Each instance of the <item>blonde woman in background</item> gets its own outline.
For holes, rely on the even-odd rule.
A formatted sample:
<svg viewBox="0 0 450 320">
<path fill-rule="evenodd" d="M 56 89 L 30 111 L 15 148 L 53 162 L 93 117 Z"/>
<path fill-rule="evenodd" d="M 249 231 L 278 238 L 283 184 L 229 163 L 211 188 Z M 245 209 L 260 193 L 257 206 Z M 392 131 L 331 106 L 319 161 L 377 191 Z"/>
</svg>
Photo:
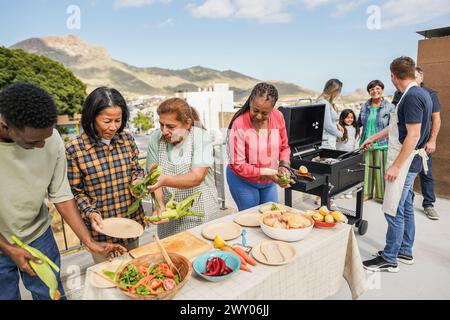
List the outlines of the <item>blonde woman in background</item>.
<svg viewBox="0 0 450 320">
<path fill-rule="evenodd" d="M 317 103 L 324 104 L 326 105 L 325 111 L 322 148 L 327 149 L 331 149 L 335 150 L 336 146 L 337 138 L 342 138 L 344 130 L 338 123 L 338 112 L 335 100 L 340 96 L 343 84 L 340 80 L 336 79 L 330 79 L 325 83 L 324 89 L 322 93 L 317 99 Z"/>
<path fill-rule="evenodd" d="M 343 84 L 340 80 L 336 79 L 331 79 L 326 82 L 322 93 L 317 99 L 317 103 L 326 105 L 324 119 L 324 124 L 322 140 L 322 148 L 335 150 L 337 141 L 338 138 L 342 138 L 344 133 L 344 129 L 338 124 L 338 112 L 337 107 L 335 103 L 336 99 L 340 96 L 342 89 Z M 316 197 L 315 202 L 317 206 L 321 204 L 320 197 Z M 332 201 L 330 206 L 334 206 L 334 201 Z"/>
</svg>

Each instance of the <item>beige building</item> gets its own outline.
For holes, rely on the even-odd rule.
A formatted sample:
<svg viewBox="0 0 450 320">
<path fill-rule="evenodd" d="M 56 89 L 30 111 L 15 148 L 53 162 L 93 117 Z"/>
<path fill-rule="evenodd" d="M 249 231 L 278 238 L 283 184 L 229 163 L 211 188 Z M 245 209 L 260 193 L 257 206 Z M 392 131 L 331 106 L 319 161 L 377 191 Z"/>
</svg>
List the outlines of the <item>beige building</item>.
<svg viewBox="0 0 450 320">
<path fill-rule="evenodd" d="M 437 195 L 446 198 L 450 198 L 450 101 L 450 27 L 447 27 L 438 29 L 428 30 L 417 32 L 426 38 L 420 41 L 419 39 L 417 64 L 424 70 L 424 85 L 437 91 L 441 102 L 441 116 L 442 122 L 440 132 L 438 137 L 436 153 L 433 156 L 433 174 L 435 181 L 435 190 Z"/>
</svg>

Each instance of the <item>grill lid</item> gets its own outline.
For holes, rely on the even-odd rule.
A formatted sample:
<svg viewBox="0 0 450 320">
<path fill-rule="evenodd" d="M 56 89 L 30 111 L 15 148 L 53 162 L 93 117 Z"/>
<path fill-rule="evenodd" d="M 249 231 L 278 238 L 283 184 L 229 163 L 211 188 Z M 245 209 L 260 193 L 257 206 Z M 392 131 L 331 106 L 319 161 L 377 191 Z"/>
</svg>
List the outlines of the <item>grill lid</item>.
<svg viewBox="0 0 450 320">
<path fill-rule="evenodd" d="M 291 148 L 291 150 L 300 151 L 313 148 L 319 148 L 322 143 L 323 130 L 324 122 L 325 104 L 312 104 L 308 105 L 293 106 L 283 107 L 279 107 L 279 111 L 283 113 L 286 124 L 288 138 L 288 142 Z"/>
</svg>

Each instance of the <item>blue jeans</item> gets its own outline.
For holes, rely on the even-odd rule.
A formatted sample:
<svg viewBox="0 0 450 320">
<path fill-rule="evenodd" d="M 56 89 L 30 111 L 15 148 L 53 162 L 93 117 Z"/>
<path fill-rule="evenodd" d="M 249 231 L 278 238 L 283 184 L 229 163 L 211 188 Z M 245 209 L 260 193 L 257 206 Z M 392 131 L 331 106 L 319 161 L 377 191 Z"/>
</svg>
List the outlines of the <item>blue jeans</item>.
<svg viewBox="0 0 450 320">
<path fill-rule="evenodd" d="M 427 174 L 425 174 L 424 168 L 419 174 L 420 180 L 422 193 L 424 198 L 423 201 L 423 208 L 433 207 L 435 202 L 436 202 L 436 197 L 434 191 L 434 179 L 432 173 L 432 159 L 430 154 L 427 163 L 428 163 L 428 167 L 429 169 Z"/>
<path fill-rule="evenodd" d="M 278 202 L 278 195 L 277 188 L 275 183 L 253 183 L 246 180 L 238 176 L 227 166 L 227 179 L 230 191 L 239 211 L 254 207 L 267 202 Z"/>
<path fill-rule="evenodd" d="M 11 258 L 5 254 L 0 254 L 0 282 L 1 286 L 0 295 L 0 300 L 20 300 L 21 298 L 19 287 L 19 274 L 25 286 L 31 293 L 34 300 L 50 300 L 49 288 L 37 277 L 31 277 L 28 273 L 20 271 L 17 266 Z M 31 246 L 39 250 L 59 266 L 61 265 L 61 257 L 54 238 L 51 228 L 49 228 L 44 234 L 34 241 L 29 244 Z M 62 299 L 65 295 L 59 273 L 57 275 L 59 289 Z"/>
<path fill-rule="evenodd" d="M 388 223 L 388 228 L 386 238 L 386 245 L 383 251 L 382 255 L 385 260 L 391 263 L 396 263 L 398 254 L 401 253 L 407 255 L 412 256 L 412 249 L 414 241 L 415 233 L 414 208 L 413 203 L 413 189 L 414 181 L 418 173 L 413 173 L 409 172 L 406 178 L 405 184 L 402 193 L 397 212 L 395 217 L 385 214 L 385 217 Z"/>
</svg>

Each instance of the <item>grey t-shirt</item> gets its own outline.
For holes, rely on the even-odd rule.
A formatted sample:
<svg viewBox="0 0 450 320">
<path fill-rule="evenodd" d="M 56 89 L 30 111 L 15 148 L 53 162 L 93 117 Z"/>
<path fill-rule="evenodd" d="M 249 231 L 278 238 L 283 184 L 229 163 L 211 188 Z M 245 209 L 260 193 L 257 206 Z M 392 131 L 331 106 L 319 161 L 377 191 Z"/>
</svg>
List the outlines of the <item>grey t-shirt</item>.
<svg viewBox="0 0 450 320">
<path fill-rule="evenodd" d="M 74 199 L 71 190 L 67 177 L 67 164 L 63 142 L 58 132 L 54 130 L 52 136 L 45 141 L 44 147 L 27 150 L 14 143 L 0 142 L 0 233 L 11 243 L 11 235 L 15 235 L 26 244 L 34 241 L 46 231 L 50 225 L 51 219 L 43 202 L 47 195 L 49 202 L 58 203 Z"/>
</svg>

